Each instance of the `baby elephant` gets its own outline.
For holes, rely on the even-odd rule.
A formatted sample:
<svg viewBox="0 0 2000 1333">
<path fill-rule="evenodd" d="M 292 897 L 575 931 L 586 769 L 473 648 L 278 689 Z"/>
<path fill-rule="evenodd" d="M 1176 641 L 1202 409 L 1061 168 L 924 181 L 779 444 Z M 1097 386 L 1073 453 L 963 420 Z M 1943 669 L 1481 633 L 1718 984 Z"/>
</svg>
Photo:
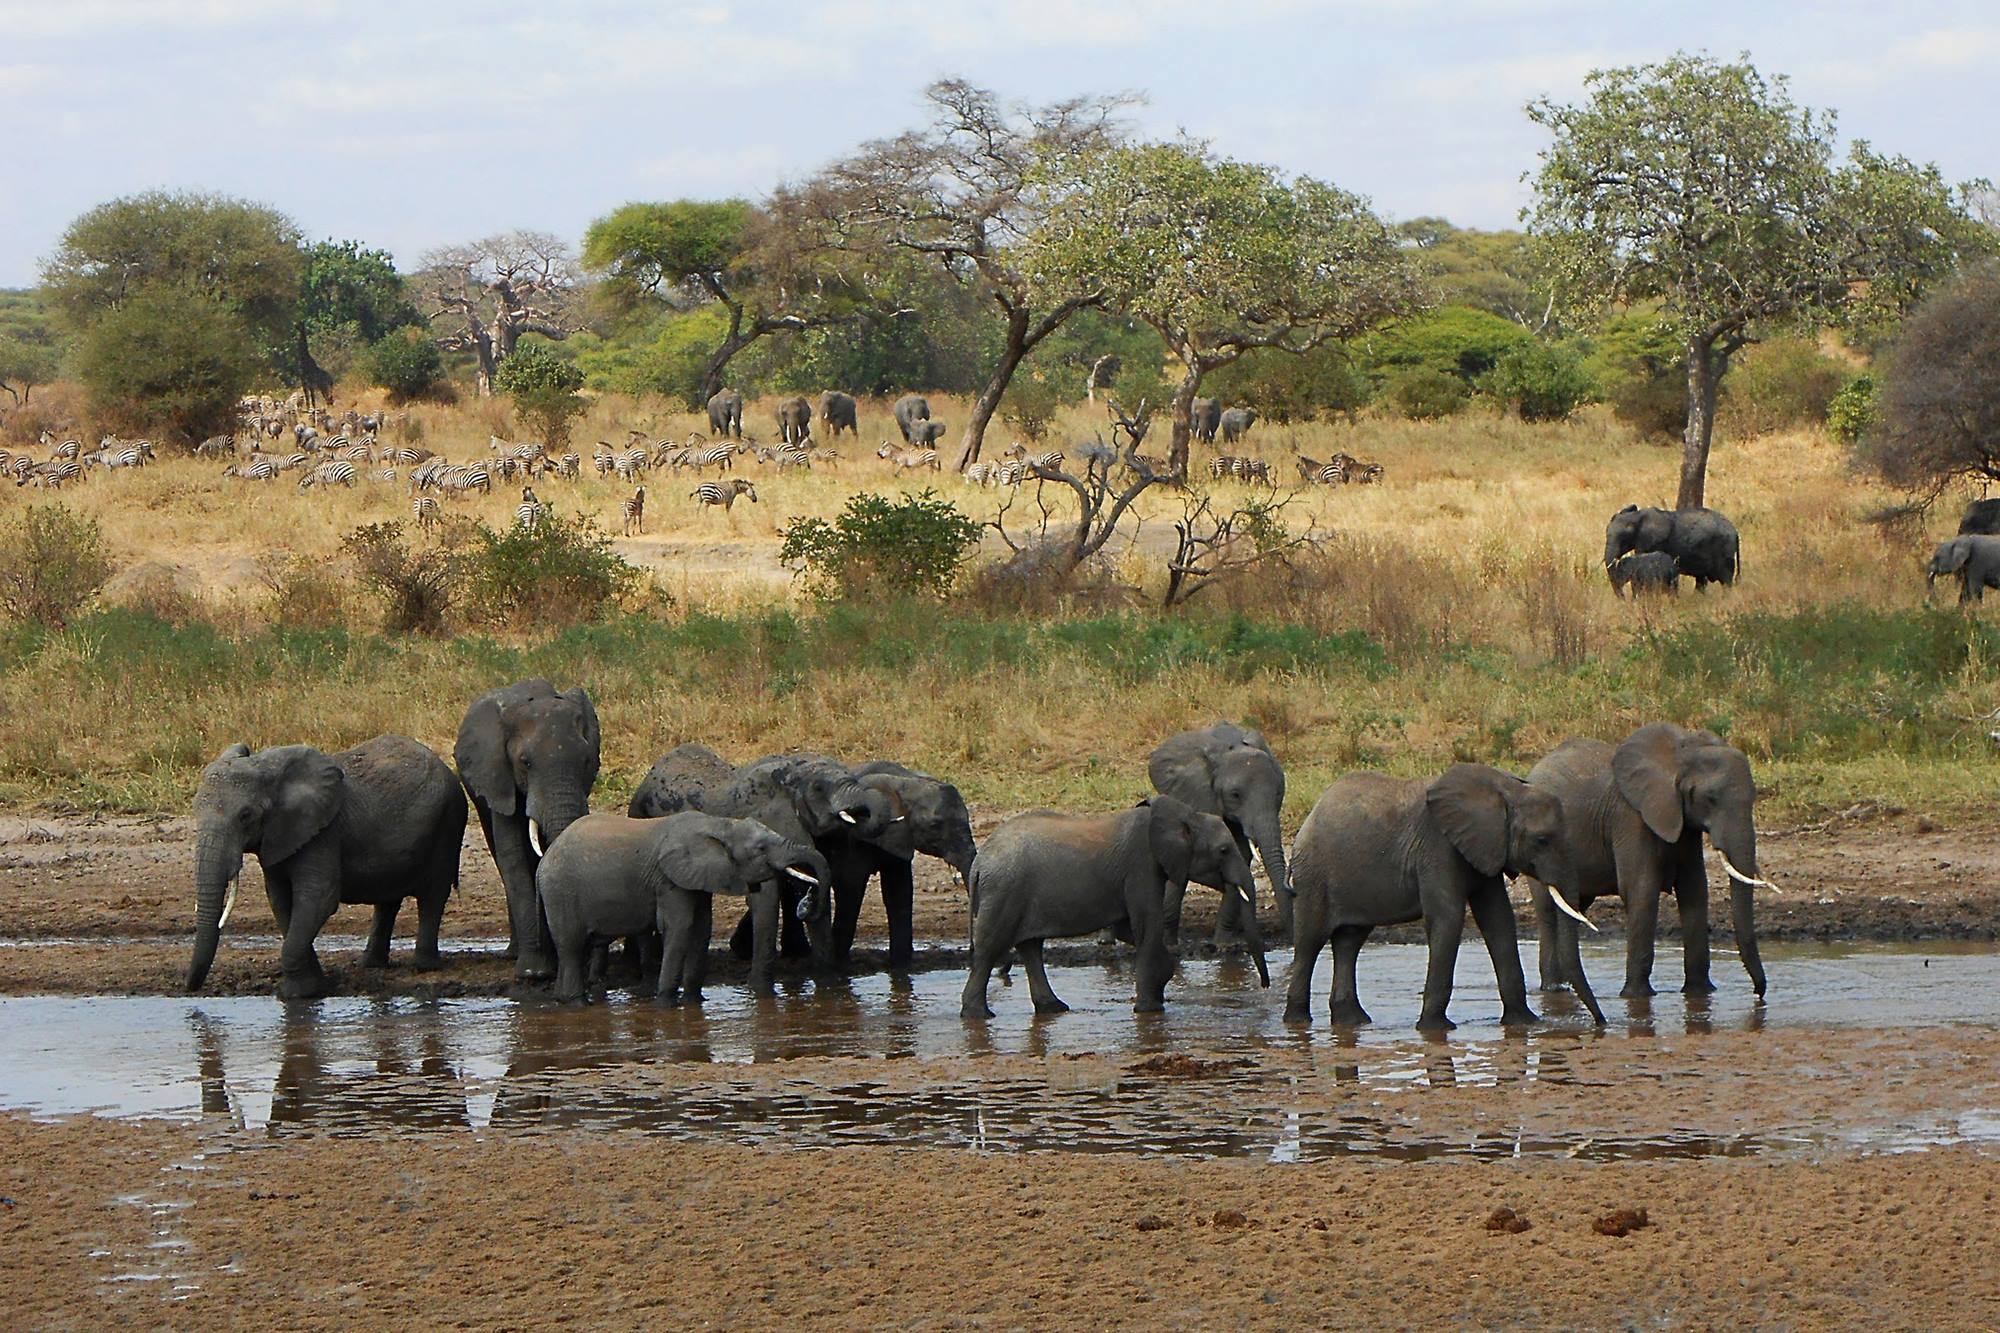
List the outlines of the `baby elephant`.
<svg viewBox="0 0 2000 1333">
<path fill-rule="evenodd" d="M 1931 596 L 1938 576 L 1955 576 L 1961 581 L 1960 603 L 1981 602 L 1986 588 L 2000 589 L 2000 537 L 1984 535 L 1961 535 L 1941 543 L 1928 564 L 1926 574 L 1926 596 Z"/>
<path fill-rule="evenodd" d="M 1159 1012 L 1174 963 L 1165 943 L 1167 894 L 1193 880 L 1255 903 L 1251 869 L 1233 834 L 1219 816 L 1198 812 L 1171 796 L 1157 795 L 1131 809 L 1109 815 L 1069 816 L 1044 811 L 1021 815 L 1003 823 L 980 848 L 971 868 L 972 966 L 962 997 L 961 1016 L 967 1020 L 992 1017 L 985 994 L 992 970 L 1017 948 L 1027 973 L 1037 1013 L 1063 1012 L 1068 1008 L 1053 992 L 1045 971 L 1042 947 L 1045 938 L 1083 936 L 1107 928 L 1138 948 L 1136 1011 Z M 1270 982 L 1253 909 L 1243 913 L 1245 931 L 1262 983 Z"/>
<path fill-rule="evenodd" d="M 663 947 L 656 993 L 661 999 L 699 1001 L 711 936 L 714 895 L 748 896 L 754 920 L 753 988 L 769 988 L 776 944 L 780 898 L 776 882 L 782 875 L 812 886 L 799 911 L 809 920 L 824 915 L 831 871 L 818 851 L 788 841 L 755 820 L 686 812 L 651 820 L 608 814 L 588 815 L 574 822 L 551 844 L 537 871 L 537 885 L 557 953 L 556 997 L 565 1000 L 584 999 L 588 964 L 596 944 L 659 930 Z"/>
<path fill-rule="evenodd" d="M 1649 593 L 1678 594 L 1681 575 L 1679 564 L 1672 554 L 1662 551 L 1645 552 L 1628 552 L 1606 567 L 1615 594 L 1622 598 L 1628 586 L 1636 596 Z"/>
</svg>

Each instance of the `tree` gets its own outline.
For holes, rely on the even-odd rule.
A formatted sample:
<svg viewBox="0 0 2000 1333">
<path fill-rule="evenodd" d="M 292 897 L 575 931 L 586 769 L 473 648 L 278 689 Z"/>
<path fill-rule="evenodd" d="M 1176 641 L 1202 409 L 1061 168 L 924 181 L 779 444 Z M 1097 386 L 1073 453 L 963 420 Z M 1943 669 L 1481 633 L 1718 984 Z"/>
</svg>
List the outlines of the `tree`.
<svg viewBox="0 0 2000 1333">
<path fill-rule="evenodd" d="M 1191 430 L 1190 411 L 1205 375 L 1256 348 L 1272 347 L 1296 354 L 1355 335 L 1422 308 L 1419 279 L 1403 248 L 1361 198 L 1305 176 L 1286 183 L 1270 168 L 1218 158 L 1196 144 L 1164 143 L 1104 149 L 1073 169 L 1078 185 L 1054 203 L 1035 243 L 1031 272 L 1043 291 L 1093 291 L 1157 329 L 1184 371 L 1173 396 L 1169 471 L 1185 473 Z"/>
<path fill-rule="evenodd" d="M 358 350 L 374 346 L 392 329 L 422 322 L 422 317 L 405 295 L 403 283 L 388 252 L 364 248 L 358 241 L 323 241 L 304 248 L 298 301 L 296 306 L 295 347 L 287 377 L 304 386 L 309 396 L 329 390 L 336 375 L 343 372 Z"/>
<path fill-rule="evenodd" d="M 6 391 L 17 405 L 28 401 L 33 387 L 52 382 L 60 370 L 60 356 L 54 345 L 9 334 L 0 334 L 0 390 Z"/>
<path fill-rule="evenodd" d="M 1862 411 L 1868 424 L 1859 447 L 1860 460 L 1889 482 L 1932 499 L 1956 480 L 2000 481 L 2000 376 L 1993 371 L 2000 362 L 2000 263 L 1990 261 L 1975 267 L 1927 301 L 1908 319 L 1875 378 L 1873 409 Z"/>
<path fill-rule="evenodd" d="M 584 371 L 557 354 L 547 343 L 526 343 L 504 362 L 497 373 L 496 386 L 514 399 L 515 407 L 531 430 L 536 431 L 545 449 L 558 449 L 567 443 L 571 421 L 585 410 L 585 404 L 576 391 L 584 385 Z"/>
<path fill-rule="evenodd" d="M 1560 307 L 1590 311 L 1608 301 L 1655 302 L 1683 348 L 1687 409 L 1678 505 L 1702 505 L 1718 387 L 1735 353 L 1777 327 L 1831 322 L 1868 323 L 1905 308 L 1978 242 L 1964 205 L 1934 167 L 1883 155 L 1856 141 L 1844 165 L 1835 162 L 1833 116 L 1794 105 L 1783 79 L 1766 80 L 1752 65 L 1681 54 L 1659 64 L 1595 71 L 1584 104 L 1567 107 L 1542 98 L 1527 113 L 1555 137 L 1542 156 L 1528 221 L 1549 262 Z"/>
<path fill-rule="evenodd" d="M 442 375 L 443 363 L 440 349 L 426 330 L 412 325 L 391 330 L 363 354 L 362 363 L 370 382 L 386 390 L 396 402 L 422 398 L 436 388 Z"/>
<path fill-rule="evenodd" d="M 1114 144 L 1118 114 L 1134 100 L 1123 96 L 1075 98 L 1039 106 L 1004 107 L 994 94 L 954 78 L 933 83 L 924 92 L 930 124 L 893 138 L 870 143 L 785 197 L 787 208 L 816 231 L 822 244 L 842 251 L 899 251 L 932 259 L 957 281 L 977 288 L 996 305 L 1005 322 L 1005 340 L 961 434 L 958 468 L 978 459 L 985 431 L 1022 360 L 1072 315 L 1103 300 L 1094 277 L 1080 268 L 1037 282 L 1024 262 L 1030 240 L 1050 210 L 1077 182 L 1074 167 Z"/>
<path fill-rule="evenodd" d="M 546 233 L 515 231 L 426 254 L 420 282 L 433 326 L 443 319 L 449 331 L 437 339 L 445 350 L 473 352 L 477 362 L 477 388 L 481 396 L 491 395 L 498 367 L 514 353 L 521 337 L 530 332 L 558 341 L 582 327 L 577 296 L 579 277 L 564 242 Z"/>
<path fill-rule="evenodd" d="M 238 400 L 267 373 L 268 359 L 237 312 L 222 300 L 200 292 L 155 285 L 124 297 L 118 306 L 93 320 L 77 343 L 76 371 L 99 409 L 115 417 L 160 424 L 188 443 L 235 429 Z"/>
<path fill-rule="evenodd" d="M 1437 291 L 1439 301 L 1445 306 L 1464 305 L 1504 318 L 1535 334 L 1550 332 L 1556 310 L 1544 275 L 1538 272 L 1530 237 L 1520 231 L 1485 231 L 1457 227 L 1442 218 L 1420 217 L 1398 225 L 1395 232 L 1414 251 Z"/>
</svg>

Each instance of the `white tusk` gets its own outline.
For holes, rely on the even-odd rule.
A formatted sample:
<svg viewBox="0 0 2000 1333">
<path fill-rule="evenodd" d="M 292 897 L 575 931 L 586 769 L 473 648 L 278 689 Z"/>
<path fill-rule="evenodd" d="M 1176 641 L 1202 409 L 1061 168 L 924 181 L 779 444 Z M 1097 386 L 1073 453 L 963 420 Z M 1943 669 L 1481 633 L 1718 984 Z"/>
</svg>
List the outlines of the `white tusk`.
<svg viewBox="0 0 2000 1333">
<path fill-rule="evenodd" d="M 238 876 L 232 876 L 228 883 L 224 903 L 217 924 L 217 930 L 220 931 L 227 923 L 232 912 L 237 893 L 240 871 Z"/>
<path fill-rule="evenodd" d="M 1552 899 L 1562 912 L 1587 926 L 1594 932 L 1598 932 L 1599 928 L 1565 899 L 1559 889 L 1552 885 L 1545 885 Z"/>
<path fill-rule="evenodd" d="M 1230 891 L 1247 903 L 1251 901 L 1248 894 L 1239 886 L 1231 886 Z"/>
<path fill-rule="evenodd" d="M 842 821 L 851 825 L 857 824 L 860 822 L 853 814 L 845 810 L 839 811 L 839 816 Z"/>
<path fill-rule="evenodd" d="M 1747 875 L 1736 868 L 1726 855 L 1718 853 L 1728 875 L 1732 878 L 1749 886 L 1775 890 L 1776 886 L 1767 880 L 1755 878 Z"/>
<path fill-rule="evenodd" d="M 905 815 L 896 817 L 890 821 L 891 823 L 900 822 L 905 822 L 909 818 Z"/>
<path fill-rule="evenodd" d="M 803 882 L 815 885 L 819 882 L 816 877 L 793 867 L 785 867 L 785 873 Z"/>
<path fill-rule="evenodd" d="M 529 843 L 535 854 L 538 858 L 544 856 L 544 851 L 538 821 L 531 818 L 528 822 L 527 834 Z"/>
</svg>

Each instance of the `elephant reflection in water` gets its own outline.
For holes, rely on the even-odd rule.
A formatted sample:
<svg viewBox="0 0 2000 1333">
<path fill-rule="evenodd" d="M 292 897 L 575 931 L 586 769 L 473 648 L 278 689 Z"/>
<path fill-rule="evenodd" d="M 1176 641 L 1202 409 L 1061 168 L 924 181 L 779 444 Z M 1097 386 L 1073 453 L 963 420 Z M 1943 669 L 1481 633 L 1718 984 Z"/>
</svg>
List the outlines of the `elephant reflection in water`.
<svg viewBox="0 0 2000 1333">
<path fill-rule="evenodd" d="M 470 1128 L 465 1080 L 441 1029 L 433 1025 L 399 1031 L 385 1011 L 365 1032 L 355 1034 L 357 1049 L 342 1049 L 321 1021 L 302 1013 L 287 1015 L 280 1043 L 280 1062 L 272 1091 L 266 1136 L 282 1137 L 288 1127 L 324 1128 L 336 1133 L 375 1128 L 419 1131 Z M 239 1127 L 252 1127 L 240 1099 L 230 1093 L 227 1069 L 229 1044 L 219 1027 L 198 1011 L 192 1017 L 202 1113 L 228 1116 Z"/>
</svg>

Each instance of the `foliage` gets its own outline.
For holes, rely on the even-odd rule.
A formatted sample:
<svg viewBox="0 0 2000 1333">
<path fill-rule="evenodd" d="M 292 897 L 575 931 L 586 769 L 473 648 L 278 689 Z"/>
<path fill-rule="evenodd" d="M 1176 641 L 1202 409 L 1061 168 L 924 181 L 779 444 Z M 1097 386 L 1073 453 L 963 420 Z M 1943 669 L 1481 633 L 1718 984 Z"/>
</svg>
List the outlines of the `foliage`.
<svg viewBox="0 0 2000 1333">
<path fill-rule="evenodd" d="M 340 547 L 359 582 L 383 603 L 384 629 L 391 633 L 443 634 L 449 629 L 452 615 L 463 600 L 469 575 L 466 558 L 455 541 L 435 543 L 415 552 L 407 545 L 402 522 L 369 523 L 350 532 Z"/>
<path fill-rule="evenodd" d="M 1833 397 L 1826 410 L 1826 420 L 1829 433 L 1835 440 L 1850 447 L 1856 445 L 1874 425 L 1876 413 L 1876 382 L 1871 374 L 1863 373 L 1852 376 Z"/>
<path fill-rule="evenodd" d="M 405 402 L 425 397 L 437 388 L 443 375 L 443 357 L 441 351 L 426 329 L 414 325 L 393 329 L 367 350 L 362 359 L 362 368 L 369 382 L 387 391 L 394 401 Z"/>
<path fill-rule="evenodd" d="M 75 358 L 76 372 L 99 410 L 118 420 L 161 427 L 190 442 L 234 429 L 237 402 L 262 376 L 267 362 L 244 322 L 223 302 L 196 291 L 153 286 L 128 296 L 115 308 L 94 317 L 80 338 Z"/>
<path fill-rule="evenodd" d="M 559 341 L 581 328 L 580 280 L 565 241 L 546 233 L 518 230 L 432 251 L 426 255 L 417 281 L 432 320 L 443 320 L 445 330 L 437 339 L 445 351 L 471 353 L 476 363 L 478 388 L 482 396 L 492 391 L 500 363 L 513 356 L 523 337 L 530 334 Z"/>
<path fill-rule="evenodd" d="M 602 274 L 607 290 L 630 307 L 649 297 L 697 296 L 714 275 L 725 273 L 742 261 L 753 216 L 752 206 L 739 198 L 712 202 L 630 203 L 589 224 L 581 258 L 586 269 Z"/>
<path fill-rule="evenodd" d="M 305 247 L 300 285 L 298 319 L 310 332 L 321 333 L 351 327 L 362 341 L 372 344 L 394 329 L 419 323 L 421 317 L 407 297 L 391 256 L 386 250 L 365 248 L 357 240 L 318 242 Z"/>
<path fill-rule="evenodd" d="M 1423 368 L 1454 375 L 1470 387 L 1491 370 L 1510 351 L 1533 342 L 1532 336 L 1521 326 L 1481 310 L 1463 306 L 1444 306 L 1413 319 L 1396 322 L 1366 341 L 1366 360 L 1375 378 L 1384 382 L 1406 369 Z"/>
<path fill-rule="evenodd" d="M 1660 321 L 1650 308 L 1624 311 L 1610 318 L 1590 340 L 1591 351 L 1583 368 L 1599 386 L 1617 419 L 1647 434 L 1680 436 L 1687 422 L 1686 374 L 1682 360 L 1684 350 L 1670 327 Z"/>
<path fill-rule="evenodd" d="M 1487 312 L 1531 331 L 1546 332 L 1553 315 L 1545 275 L 1539 272 L 1528 236 L 1518 231 L 1485 231 L 1457 227 L 1439 217 L 1420 217 L 1398 225 L 1395 231 L 1416 252 L 1444 306 L 1464 306 Z"/>
<path fill-rule="evenodd" d="M 61 628 L 107 583 L 112 571 L 97 522 L 60 504 L 29 505 L 0 527 L 0 610 L 15 621 Z"/>
<path fill-rule="evenodd" d="M 1135 404 L 1142 398 L 1157 405 L 1166 399 L 1164 371 L 1169 354 L 1161 337 L 1151 326 L 1129 315 L 1093 306 L 1078 311 L 1031 351 L 1023 365 L 1066 386 L 1075 386 L 1070 398 L 1082 395 L 1090 368 L 1102 355 L 1118 356 L 1120 368 L 1115 391 L 1121 400 Z"/>
<path fill-rule="evenodd" d="M 811 516 L 794 519 L 783 529 L 780 562 L 804 579 L 815 595 L 829 600 L 894 596 L 942 596 L 950 590 L 959 570 L 978 544 L 983 526 L 929 489 L 893 501 L 875 493 L 851 495 L 844 511 L 831 522 Z"/>
<path fill-rule="evenodd" d="M 905 260 L 875 270 L 875 298 L 849 321 L 780 335 L 765 345 L 773 360 L 772 389 L 810 394 L 831 386 L 859 394 L 893 396 L 914 387 L 943 392 L 976 393 L 987 383 L 1006 334 L 993 302 L 975 286 L 958 282 L 938 267 Z M 741 359 L 733 364 L 738 384 L 750 378 Z"/>
<path fill-rule="evenodd" d="M 10 334 L 0 333 L 0 389 L 4 389 L 16 403 L 29 400 L 33 387 L 50 383 L 56 378 L 60 368 L 60 357 L 55 345 Z"/>
<path fill-rule="evenodd" d="M 1463 380 L 1456 375 L 1427 366 L 1417 366 L 1398 371 L 1384 388 L 1384 398 L 1401 415 L 1414 420 L 1433 420 L 1452 415 L 1462 409 L 1470 399 L 1470 391 Z"/>
<path fill-rule="evenodd" d="M 2000 365 L 2000 262 L 1989 261 L 1969 271 L 1924 304 L 1907 322 L 1878 371 L 1873 424 L 1862 439 L 1858 455 L 1865 465 L 1893 485 L 1934 494 L 1955 480 L 2000 481 L 2000 377 L 1993 368 Z"/>
<path fill-rule="evenodd" d="M 486 621 L 523 631 L 567 627 L 601 620 L 640 585 L 641 572 L 618 555 L 609 539 L 588 516 L 555 514 L 534 525 L 514 524 L 498 530 L 481 526 L 467 558 L 478 612 Z"/>
<path fill-rule="evenodd" d="M 1046 440 L 1058 414 L 1065 405 L 1062 396 L 1046 376 L 1035 373 L 1013 378 L 1002 401 L 1002 418 L 1021 435 L 1038 445 Z"/>
<path fill-rule="evenodd" d="M 568 443 L 571 422 L 585 411 L 586 405 L 577 392 L 584 384 L 584 372 L 547 343 L 525 342 L 499 368 L 494 386 L 512 398 L 518 415 L 546 448 L 557 449 Z"/>
<path fill-rule="evenodd" d="M 1851 374 L 1849 367 L 1824 353 L 1812 339 L 1790 337 L 1774 339 L 1746 350 L 1726 385 L 1725 402 L 1733 421 L 1749 434 L 1767 433 L 1786 428 L 1820 424 L 1826 420 L 1831 403 Z"/>
<path fill-rule="evenodd" d="M 1341 414 L 1351 420 L 1372 398 L 1372 385 L 1347 345 L 1330 343 L 1297 356 L 1275 349 L 1256 349 L 1205 379 L 1206 391 L 1226 403 L 1252 404 L 1269 421 L 1282 424 Z"/>
<path fill-rule="evenodd" d="M 1583 366 L 1583 358 L 1572 346 L 1531 340 L 1503 354 L 1479 384 L 1482 391 L 1507 404 L 1523 421 L 1563 421 L 1594 396 L 1597 386 Z"/>
</svg>

